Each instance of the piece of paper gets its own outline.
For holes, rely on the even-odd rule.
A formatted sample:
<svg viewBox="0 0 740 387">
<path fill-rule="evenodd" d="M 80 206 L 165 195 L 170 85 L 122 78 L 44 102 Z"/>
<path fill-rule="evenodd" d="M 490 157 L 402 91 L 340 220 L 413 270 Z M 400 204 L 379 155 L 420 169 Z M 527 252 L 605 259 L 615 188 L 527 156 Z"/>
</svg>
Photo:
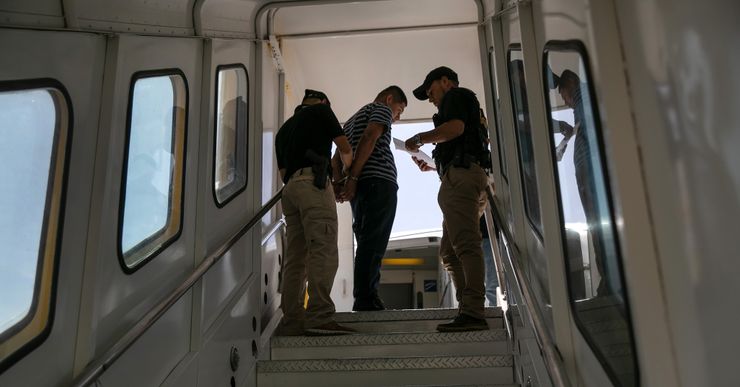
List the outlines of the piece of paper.
<svg viewBox="0 0 740 387">
<path fill-rule="evenodd" d="M 398 149 L 408 153 L 416 158 L 425 162 L 430 166 L 434 167 L 435 164 L 432 158 L 424 152 L 420 150 L 416 152 L 409 151 L 405 146 L 405 142 L 401 140 L 394 137 L 393 140 L 396 149 Z"/>
</svg>

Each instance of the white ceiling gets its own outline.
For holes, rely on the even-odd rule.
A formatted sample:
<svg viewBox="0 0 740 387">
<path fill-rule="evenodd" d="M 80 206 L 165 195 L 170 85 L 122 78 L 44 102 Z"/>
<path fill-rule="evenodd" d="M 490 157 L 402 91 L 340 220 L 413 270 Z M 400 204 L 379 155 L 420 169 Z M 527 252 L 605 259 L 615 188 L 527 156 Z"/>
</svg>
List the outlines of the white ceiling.
<svg viewBox="0 0 740 387">
<path fill-rule="evenodd" d="M 409 105 L 402 117 L 403 120 L 429 120 L 437 109 L 426 101 L 417 101 L 411 91 L 421 84 L 426 74 L 433 68 L 444 65 L 453 68 L 459 75 L 461 86 L 469 88 L 477 94 L 483 106 L 485 102 L 477 25 L 377 32 L 300 36 L 306 34 L 336 31 L 473 23 L 478 19 L 478 8 L 473 0 L 385 0 L 341 4 L 306 6 L 282 8 L 275 14 L 274 33 L 280 38 L 286 76 L 286 115 L 292 113 L 293 107 L 300 103 L 305 88 L 317 89 L 326 92 L 340 121 L 346 121 L 359 108 L 372 100 L 379 91 L 392 84 L 400 86 L 407 94 Z"/>
<path fill-rule="evenodd" d="M 280 8 L 276 14 L 274 33 L 278 35 L 286 35 L 334 31 L 342 31 L 444 24 L 451 24 L 471 22 L 478 22 L 478 9 L 474 0 L 384 0 L 377 1 L 352 2 L 341 4 L 299 6 Z"/>
</svg>

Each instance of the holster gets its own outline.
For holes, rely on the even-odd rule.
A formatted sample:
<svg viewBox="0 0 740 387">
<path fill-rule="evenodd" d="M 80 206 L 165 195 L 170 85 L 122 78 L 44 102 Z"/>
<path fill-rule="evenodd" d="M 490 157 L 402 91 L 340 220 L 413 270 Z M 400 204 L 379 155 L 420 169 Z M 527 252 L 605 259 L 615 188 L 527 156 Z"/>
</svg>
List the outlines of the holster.
<svg viewBox="0 0 740 387">
<path fill-rule="evenodd" d="M 307 150 L 305 155 L 308 160 L 312 162 L 311 166 L 314 177 L 313 183 L 318 189 L 322 190 L 326 188 L 326 183 L 328 178 L 329 170 L 329 159 L 325 157 L 319 155 L 315 152 L 312 149 Z"/>
</svg>

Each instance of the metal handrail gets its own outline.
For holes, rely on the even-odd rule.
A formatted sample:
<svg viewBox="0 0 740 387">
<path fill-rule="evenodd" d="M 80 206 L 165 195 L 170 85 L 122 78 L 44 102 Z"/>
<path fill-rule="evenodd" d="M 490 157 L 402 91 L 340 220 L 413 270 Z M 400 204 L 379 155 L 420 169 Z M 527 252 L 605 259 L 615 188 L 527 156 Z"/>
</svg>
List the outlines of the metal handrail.
<svg viewBox="0 0 740 387">
<path fill-rule="evenodd" d="M 281 218 L 268 227 L 268 231 L 262 235 L 261 245 L 264 246 L 271 237 L 282 227 L 286 225 L 286 223 L 285 219 L 281 217 Z"/>
<path fill-rule="evenodd" d="M 155 323 L 216 263 L 220 260 L 225 253 L 261 219 L 280 200 L 282 193 L 282 187 L 246 224 L 215 251 L 206 257 L 186 279 L 175 289 L 161 300 L 151 309 L 107 351 L 93 363 L 87 366 L 79 376 L 72 382 L 71 386 L 78 387 L 85 387 L 96 381 L 101 375 L 106 370 Z"/>
<path fill-rule="evenodd" d="M 532 291 L 529 284 L 525 279 L 524 272 L 517 258 L 521 256 L 515 244 L 509 243 L 512 253 L 512 255 L 507 254 L 507 260 L 513 271 L 513 275 L 514 283 L 520 291 L 525 302 L 528 306 L 526 315 L 529 317 L 529 321 L 534 331 L 536 340 L 543 356 L 544 362 L 553 385 L 557 387 L 568 387 L 570 386 L 562 359 L 547 331 L 541 311 L 537 308 Z M 494 204 L 493 191 L 489 188 L 487 191 L 489 206 L 493 219 L 508 241 L 514 241 L 509 229 L 505 225 L 497 208 Z M 497 238 L 491 238 L 492 243 L 498 243 Z"/>
<path fill-rule="evenodd" d="M 490 243 L 490 247 L 493 254 L 492 254 L 495 265 L 495 272 L 499 286 L 501 290 L 503 301 L 508 302 L 507 288 L 505 285 L 505 276 L 503 263 L 499 249 L 495 237 L 497 235 L 493 226 L 495 221 L 491 212 L 487 210 L 484 214 L 486 221 L 486 227 Z M 494 196 L 489 193 L 489 200 L 487 208 L 489 207 L 493 208 L 494 202 L 490 199 Z M 494 191 L 492 186 L 488 185 L 486 190 L 492 192 Z"/>
</svg>

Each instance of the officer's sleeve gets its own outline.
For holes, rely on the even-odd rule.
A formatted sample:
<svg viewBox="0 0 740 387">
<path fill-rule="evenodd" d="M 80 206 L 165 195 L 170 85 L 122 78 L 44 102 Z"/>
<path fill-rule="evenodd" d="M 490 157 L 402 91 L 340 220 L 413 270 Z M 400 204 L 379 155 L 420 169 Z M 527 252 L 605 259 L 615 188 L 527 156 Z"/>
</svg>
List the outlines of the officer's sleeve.
<svg viewBox="0 0 740 387">
<path fill-rule="evenodd" d="M 468 111 L 469 110 L 466 106 L 468 102 L 464 96 L 455 89 L 451 89 L 444 98 L 443 105 L 440 110 L 441 114 L 447 122 L 448 120 L 459 119 L 465 123 L 469 122 L 470 117 Z"/>
<path fill-rule="evenodd" d="M 323 104 L 320 111 L 321 113 L 323 125 L 327 135 L 332 139 L 345 134 L 334 113 L 329 106 Z"/>
<path fill-rule="evenodd" d="M 285 131 L 281 128 L 276 135 L 275 144 L 276 157 L 277 161 L 278 169 L 282 169 L 285 168 L 284 156 L 285 140 Z"/>
<path fill-rule="evenodd" d="M 384 127 L 384 133 L 391 129 L 393 116 L 391 109 L 387 106 L 383 105 L 375 104 L 373 109 L 370 115 L 368 122 L 373 122 L 378 124 Z"/>
</svg>

